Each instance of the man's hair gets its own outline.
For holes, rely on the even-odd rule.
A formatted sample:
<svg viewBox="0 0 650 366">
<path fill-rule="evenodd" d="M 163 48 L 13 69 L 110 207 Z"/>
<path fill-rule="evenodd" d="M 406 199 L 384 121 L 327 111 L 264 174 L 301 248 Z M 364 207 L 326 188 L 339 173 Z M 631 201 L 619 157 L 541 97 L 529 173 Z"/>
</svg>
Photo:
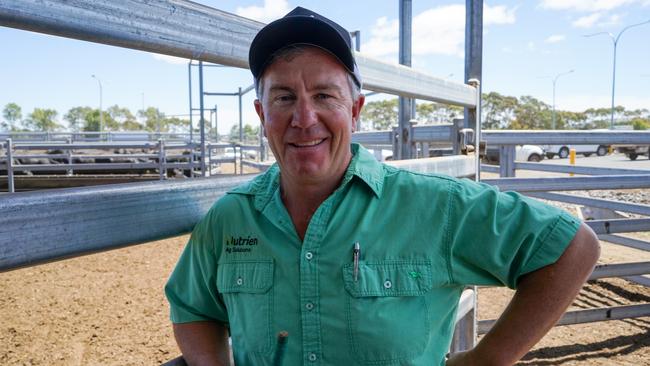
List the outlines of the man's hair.
<svg viewBox="0 0 650 366">
<path fill-rule="evenodd" d="M 314 47 L 312 46 L 304 44 L 287 46 L 274 54 L 268 64 L 269 66 L 278 60 L 290 61 L 302 54 L 308 49 Z M 350 91 L 350 94 L 353 102 L 356 101 L 361 93 L 361 90 L 350 73 L 346 71 L 346 75 Z M 256 94 L 258 99 L 262 101 L 263 93 L 263 75 L 256 80 L 255 87 Z"/>
</svg>

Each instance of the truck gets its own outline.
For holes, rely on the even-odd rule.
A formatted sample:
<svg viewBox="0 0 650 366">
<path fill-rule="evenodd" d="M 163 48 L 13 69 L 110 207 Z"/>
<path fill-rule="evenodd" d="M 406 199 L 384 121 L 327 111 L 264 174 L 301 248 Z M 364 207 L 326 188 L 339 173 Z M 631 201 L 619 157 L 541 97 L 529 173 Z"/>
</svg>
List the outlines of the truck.
<svg viewBox="0 0 650 366">
<path fill-rule="evenodd" d="M 616 145 L 615 148 L 617 152 L 624 154 L 631 160 L 636 160 L 638 156 L 642 155 L 646 155 L 650 160 L 650 146 L 634 145 Z"/>
</svg>

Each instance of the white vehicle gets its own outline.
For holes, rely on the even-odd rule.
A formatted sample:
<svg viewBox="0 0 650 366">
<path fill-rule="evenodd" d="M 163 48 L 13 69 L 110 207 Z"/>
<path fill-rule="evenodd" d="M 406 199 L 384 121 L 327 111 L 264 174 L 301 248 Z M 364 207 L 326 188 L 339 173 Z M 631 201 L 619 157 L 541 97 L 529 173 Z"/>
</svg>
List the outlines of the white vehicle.
<svg viewBox="0 0 650 366">
<path fill-rule="evenodd" d="M 603 156 L 607 154 L 608 150 L 608 146 L 604 145 L 595 145 L 542 145 L 546 153 L 546 158 L 551 159 L 556 155 L 563 159 L 569 157 L 570 149 L 575 149 L 576 154 L 580 154 L 586 157 L 595 154 L 598 156 Z"/>
<path fill-rule="evenodd" d="M 538 162 L 544 159 L 544 150 L 540 146 L 534 145 L 517 145 L 515 148 L 515 160 L 519 161 L 523 161 Z M 499 162 L 499 150 L 498 146 L 488 146 L 485 157 L 487 161 L 494 162 Z"/>
</svg>

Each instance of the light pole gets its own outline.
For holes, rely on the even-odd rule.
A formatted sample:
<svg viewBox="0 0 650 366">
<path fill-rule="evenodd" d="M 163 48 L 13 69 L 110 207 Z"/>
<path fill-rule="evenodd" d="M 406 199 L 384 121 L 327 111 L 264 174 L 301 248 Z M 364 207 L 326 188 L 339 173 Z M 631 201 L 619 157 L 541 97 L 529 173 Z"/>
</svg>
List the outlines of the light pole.
<svg viewBox="0 0 650 366">
<path fill-rule="evenodd" d="M 555 130 L 556 128 L 556 118 L 555 105 L 556 87 L 556 83 L 559 77 L 572 73 L 576 70 L 571 69 L 571 70 L 556 75 L 553 79 L 553 91 L 552 122 L 552 129 Z"/>
<path fill-rule="evenodd" d="M 650 23 L 650 19 L 640 23 L 633 24 L 626 27 L 621 30 L 616 37 L 612 33 L 608 32 L 600 32 L 592 34 L 585 35 L 585 37 L 591 37 L 603 34 L 609 36 L 613 43 L 613 66 L 612 87 L 611 104 L 611 108 L 610 129 L 614 130 L 614 120 L 615 98 L 615 89 L 616 69 L 616 65 L 617 45 L 620 38 L 623 33 L 628 29 Z"/>
<path fill-rule="evenodd" d="M 95 79 L 96 79 L 99 85 L 99 91 L 100 99 L 99 97 L 100 121 L 99 129 L 100 135 L 100 140 L 101 138 L 101 134 L 104 122 L 102 104 L 103 97 L 102 94 L 102 85 L 100 79 L 93 74 L 93 75 L 90 76 Z"/>
</svg>

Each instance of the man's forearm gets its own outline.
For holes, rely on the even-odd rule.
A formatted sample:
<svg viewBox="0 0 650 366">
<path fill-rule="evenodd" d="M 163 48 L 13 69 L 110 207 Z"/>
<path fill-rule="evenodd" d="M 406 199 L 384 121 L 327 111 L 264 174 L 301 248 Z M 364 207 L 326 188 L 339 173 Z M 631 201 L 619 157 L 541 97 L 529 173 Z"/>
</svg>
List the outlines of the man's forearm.
<svg viewBox="0 0 650 366">
<path fill-rule="evenodd" d="M 484 365 L 488 359 L 492 365 L 511 365 L 525 355 L 553 326 L 571 303 L 592 271 L 600 253 L 598 240 L 593 232 L 584 223 L 570 244 L 557 262 L 526 275 L 521 279 L 514 297 L 500 318 L 472 352 L 479 356 Z"/>
<path fill-rule="evenodd" d="M 173 325 L 174 333 L 177 343 L 187 364 L 191 366 L 223 366 L 230 365 L 230 355 L 228 343 L 228 333 L 226 327 L 221 324 L 214 322 L 192 322 L 190 323 L 177 323 Z"/>
</svg>

